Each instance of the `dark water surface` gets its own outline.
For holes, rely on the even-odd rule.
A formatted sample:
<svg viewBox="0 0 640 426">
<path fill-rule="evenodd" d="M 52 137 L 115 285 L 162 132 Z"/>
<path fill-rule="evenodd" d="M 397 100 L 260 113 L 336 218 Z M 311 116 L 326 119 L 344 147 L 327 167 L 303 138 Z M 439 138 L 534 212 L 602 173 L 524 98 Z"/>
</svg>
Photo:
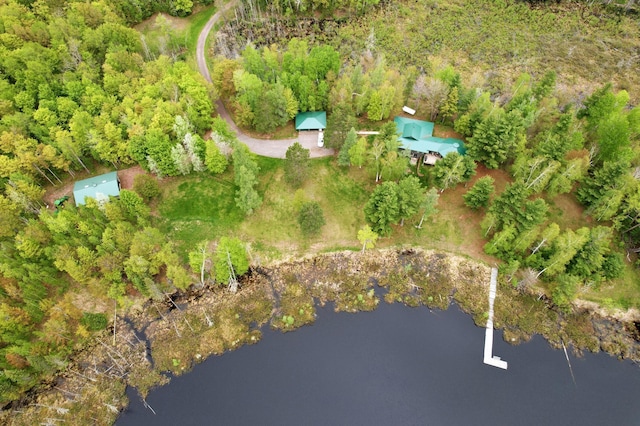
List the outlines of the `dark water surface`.
<svg viewBox="0 0 640 426">
<path fill-rule="evenodd" d="M 552 350 L 540 336 L 521 346 L 511 346 L 502 341 L 500 332 L 496 331 L 494 353 L 509 362 L 507 371 L 482 364 L 484 329 L 475 326 L 470 317 L 453 306 L 446 312 L 381 303 L 375 312 L 354 314 L 334 313 L 328 309 L 320 309 L 316 324 L 285 334 L 267 330 L 261 342 L 217 357 L 211 357 L 184 376 L 173 378 L 170 384 L 152 391 L 146 400 L 157 414 L 145 409 L 135 391 L 129 391 L 131 406 L 118 420 L 117 425 L 496 425 L 640 425 L 640 368 L 629 362 L 620 362 L 606 354 L 586 354 L 583 359 L 569 355 L 575 377 L 574 385 L 563 350 Z"/>
</svg>

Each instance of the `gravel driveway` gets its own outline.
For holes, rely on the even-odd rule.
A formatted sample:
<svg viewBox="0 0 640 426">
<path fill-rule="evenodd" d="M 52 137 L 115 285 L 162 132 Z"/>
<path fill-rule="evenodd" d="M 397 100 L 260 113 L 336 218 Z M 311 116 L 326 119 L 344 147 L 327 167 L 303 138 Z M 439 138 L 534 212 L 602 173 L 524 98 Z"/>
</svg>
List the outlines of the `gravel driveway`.
<svg viewBox="0 0 640 426">
<path fill-rule="evenodd" d="M 216 104 L 217 111 L 221 118 L 225 120 L 236 133 L 239 140 L 247 145 L 252 152 L 262 156 L 276 158 L 285 158 L 287 148 L 296 141 L 300 142 L 302 146 L 310 150 L 310 157 L 315 158 L 329 156 L 335 154 L 332 149 L 317 147 L 317 132 L 313 131 L 300 132 L 299 138 L 276 140 L 266 140 L 253 138 L 241 132 L 232 119 L 222 102 L 218 100 Z M 199 36 L 197 44 L 196 55 L 199 71 L 208 82 L 212 82 L 205 58 L 205 47 L 207 38 L 209 33 L 215 24 L 226 11 L 236 6 L 238 0 L 233 0 L 226 4 L 217 12 L 213 15 L 204 27 Z"/>
</svg>

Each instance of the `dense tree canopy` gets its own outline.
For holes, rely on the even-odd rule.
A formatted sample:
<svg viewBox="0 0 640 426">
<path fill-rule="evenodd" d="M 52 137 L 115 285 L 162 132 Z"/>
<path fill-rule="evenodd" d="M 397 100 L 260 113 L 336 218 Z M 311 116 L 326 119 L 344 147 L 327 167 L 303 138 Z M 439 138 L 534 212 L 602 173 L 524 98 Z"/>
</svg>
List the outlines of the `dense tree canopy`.
<svg viewBox="0 0 640 426">
<path fill-rule="evenodd" d="M 276 46 L 269 46 L 258 49 L 251 45 L 247 46 L 242 53 L 242 58 L 239 64 L 220 58 L 214 72 L 213 81 L 220 92 L 232 97 L 237 121 L 245 126 L 254 128 L 260 132 L 271 132 L 277 127 L 284 125 L 299 112 L 327 110 L 329 86 L 340 70 L 340 59 L 337 52 L 329 46 L 321 45 L 310 48 L 305 40 L 294 39 L 290 40 L 285 50 L 281 50 Z M 233 88 L 227 86 L 227 79 L 232 74 Z"/>
<path fill-rule="evenodd" d="M 56 213 L 43 210 L 43 184 L 59 185 L 67 173 L 73 177 L 79 169 L 86 172 L 94 163 L 117 168 L 137 162 L 160 176 L 203 170 L 204 144 L 199 135 L 211 127 L 212 90 L 194 70 L 178 60 L 184 46 L 168 26 L 160 41 L 155 34 L 141 40 L 140 34 L 125 25 L 141 21 L 160 9 L 173 14 L 189 12 L 194 3 L 166 1 L 26 2 L 8 1 L 0 3 L 0 143 L 1 213 L 0 242 L 3 254 L 0 264 L 0 308 L 15 315 L 16 321 L 0 337 L 0 400 L 4 401 L 34 384 L 40 374 L 49 373 L 64 365 L 63 358 L 78 337 L 87 335 L 80 320 L 84 314 L 64 297 L 70 281 L 101 298 L 110 297 L 124 304 L 126 292 L 137 292 L 149 297 L 162 297 L 168 291 L 189 286 L 191 282 L 173 246 L 160 231 L 150 225 L 149 209 L 142 199 L 158 194 L 151 181 L 137 181 L 136 192 L 123 190 L 119 199 L 103 206 L 90 201 L 86 206 L 73 207 L 70 202 Z M 156 24 L 165 25 L 161 18 Z"/>
</svg>

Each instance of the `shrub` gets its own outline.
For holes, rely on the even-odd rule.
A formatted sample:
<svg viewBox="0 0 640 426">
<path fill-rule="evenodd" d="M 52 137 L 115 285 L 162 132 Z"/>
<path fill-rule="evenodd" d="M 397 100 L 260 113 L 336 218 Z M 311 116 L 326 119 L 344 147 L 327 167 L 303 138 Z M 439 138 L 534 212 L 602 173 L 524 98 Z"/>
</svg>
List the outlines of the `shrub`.
<svg viewBox="0 0 640 426">
<path fill-rule="evenodd" d="M 152 176 L 148 174 L 139 174 L 134 177 L 133 190 L 139 195 L 146 201 L 148 201 L 160 195 L 160 188 L 156 179 Z"/>
<path fill-rule="evenodd" d="M 90 331 L 97 331 L 105 329 L 108 325 L 108 321 L 106 315 L 102 313 L 91 313 L 85 312 L 81 318 L 80 323 L 86 327 Z"/>
<path fill-rule="evenodd" d="M 323 212 L 319 204 L 319 203 L 312 201 L 302 205 L 298 214 L 298 222 L 304 235 L 309 236 L 318 234 L 325 223 Z"/>
<path fill-rule="evenodd" d="M 302 146 L 299 142 L 296 142 L 288 148 L 286 152 L 285 168 L 284 169 L 286 182 L 290 184 L 294 188 L 299 188 L 307 177 L 309 166 L 310 151 Z"/>
<path fill-rule="evenodd" d="M 487 207 L 491 195 L 494 191 L 494 179 L 489 176 L 484 176 L 477 181 L 463 196 L 465 205 L 472 209 L 476 210 L 482 207 Z"/>
<path fill-rule="evenodd" d="M 563 274 L 557 277 L 556 282 L 556 286 L 552 293 L 552 300 L 559 308 L 566 312 L 570 310 L 571 306 L 571 302 L 574 298 L 581 280 L 575 276 Z"/>
<path fill-rule="evenodd" d="M 602 265 L 602 271 L 604 275 L 605 279 L 609 280 L 617 278 L 621 276 L 623 272 L 624 268 L 624 262 L 622 254 L 617 252 L 613 252 L 606 255 L 604 261 Z"/>
</svg>

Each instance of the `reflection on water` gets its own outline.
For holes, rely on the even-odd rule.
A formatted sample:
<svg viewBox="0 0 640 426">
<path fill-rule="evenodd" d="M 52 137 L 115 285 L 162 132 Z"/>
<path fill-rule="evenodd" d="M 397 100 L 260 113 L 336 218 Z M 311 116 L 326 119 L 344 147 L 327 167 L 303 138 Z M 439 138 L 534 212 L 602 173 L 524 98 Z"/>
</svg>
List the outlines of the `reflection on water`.
<svg viewBox="0 0 640 426">
<path fill-rule="evenodd" d="M 131 405 L 118 421 L 118 425 L 473 425 L 640 425 L 640 368 L 629 362 L 620 362 L 606 354 L 590 355 L 577 359 L 570 355 L 575 380 L 574 384 L 563 352 L 551 349 L 539 336 L 526 344 L 513 347 L 496 338 L 493 351 L 509 361 L 509 370 L 501 370 L 483 364 L 484 329 L 477 328 L 469 317 L 454 307 L 445 312 L 382 303 L 375 312 L 354 314 L 334 313 L 328 309 L 319 309 L 316 324 L 287 334 L 267 330 L 261 342 L 205 361 L 187 375 L 172 379 L 170 384 L 151 392 L 147 401 L 157 414 L 145 409 L 136 393 L 130 390 Z"/>
</svg>

